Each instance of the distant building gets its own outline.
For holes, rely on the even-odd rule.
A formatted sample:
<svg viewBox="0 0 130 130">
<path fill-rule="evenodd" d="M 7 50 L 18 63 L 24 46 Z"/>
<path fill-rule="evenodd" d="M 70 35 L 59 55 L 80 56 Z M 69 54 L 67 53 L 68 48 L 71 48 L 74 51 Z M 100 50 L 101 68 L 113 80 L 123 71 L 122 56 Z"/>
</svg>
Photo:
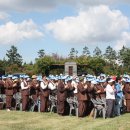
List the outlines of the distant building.
<svg viewBox="0 0 130 130">
<path fill-rule="evenodd" d="M 64 66 L 66 67 L 64 67 L 65 75 L 69 75 L 74 76 L 72 75 L 77 75 L 77 66 L 76 62 L 66 62 Z"/>
<path fill-rule="evenodd" d="M 63 64 L 54 64 L 50 66 L 50 72 L 48 73 L 54 74 L 54 72 L 58 72 L 55 74 L 60 74 L 61 73 L 67 75 L 73 75 L 71 76 L 76 75 L 77 76 L 78 75 L 79 76 L 85 74 L 86 76 L 87 72 L 86 70 L 88 66 L 86 65 L 88 64 L 82 64 L 80 65 L 75 62 L 66 62 Z"/>
</svg>

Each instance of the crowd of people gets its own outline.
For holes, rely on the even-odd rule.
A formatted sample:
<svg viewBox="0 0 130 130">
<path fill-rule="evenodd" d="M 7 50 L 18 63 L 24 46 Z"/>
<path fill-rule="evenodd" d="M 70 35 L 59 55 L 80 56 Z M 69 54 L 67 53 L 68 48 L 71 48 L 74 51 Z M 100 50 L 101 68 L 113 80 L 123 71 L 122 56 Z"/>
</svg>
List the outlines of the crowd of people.
<svg viewBox="0 0 130 130">
<path fill-rule="evenodd" d="M 122 115 L 121 114 L 121 112 L 130 112 L 130 76 L 125 74 L 126 75 L 118 76 L 106 76 L 105 74 L 101 74 L 97 77 L 89 74 L 80 76 L 74 76 L 64 75 L 60 74 L 62 75 L 50 75 L 47 77 L 44 75 L 41 76 L 33 75 L 30 77 L 27 75 L 19 75 L 19 77 L 11 75 L 7 75 L 7 76 L 4 75 L 0 77 L 0 95 L 1 97 L 0 101 L 5 103 L 5 108 L 9 111 L 13 110 L 13 108 L 16 108 L 17 100 L 18 97 L 20 97 L 21 110 L 24 111 L 29 111 L 30 106 L 30 102 L 34 102 L 31 104 L 35 104 L 39 103 L 40 107 L 39 111 L 42 112 L 46 112 L 50 111 L 51 102 L 50 100 L 50 96 L 51 96 L 55 97 L 56 101 L 56 112 L 60 115 L 62 116 L 68 114 L 69 108 L 70 110 L 69 104 L 66 99 L 77 99 L 78 117 L 84 117 L 88 115 L 92 114 L 94 106 L 92 99 L 103 101 L 106 105 L 106 113 L 104 117 L 109 118 Z M 0 109 L 4 109 L 3 105 Z M 5 102 L 4 100 L 5 97 Z"/>
</svg>

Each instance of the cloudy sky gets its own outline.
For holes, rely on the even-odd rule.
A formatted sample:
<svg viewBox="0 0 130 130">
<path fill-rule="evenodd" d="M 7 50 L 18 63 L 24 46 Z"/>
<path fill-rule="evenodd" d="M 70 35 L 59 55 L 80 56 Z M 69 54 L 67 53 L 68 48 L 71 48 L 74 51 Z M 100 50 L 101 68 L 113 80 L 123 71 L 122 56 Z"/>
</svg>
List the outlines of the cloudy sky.
<svg viewBox="0 0 130 130">
<path fill-rule="evenodd" d="M 38 57 L 37 53 L 39 49 L 44 49 L 46 54 L 58 53 L 60 55 L 64 56 L 68 56 L 71 48 L 73 47 L 79 51 L 79 55 L 81 53 L 84 46 L 88 46 L 92 53 L 94 49 L 97 45 L 103 52 L 108 45 L 112 46 L 115 50 L 119 50 L 123 45 L 130 47 L 130 0 L 1 0 L 0 3 L 0 59 L 3 59 L 5 57 L 6 51 L 10 49 L 11 45 L 14 45 L 18 48 L 18 52 L 23 56 L 24 61 L 28 62 L 33 61 L 37 57 Z"/>
</svg>

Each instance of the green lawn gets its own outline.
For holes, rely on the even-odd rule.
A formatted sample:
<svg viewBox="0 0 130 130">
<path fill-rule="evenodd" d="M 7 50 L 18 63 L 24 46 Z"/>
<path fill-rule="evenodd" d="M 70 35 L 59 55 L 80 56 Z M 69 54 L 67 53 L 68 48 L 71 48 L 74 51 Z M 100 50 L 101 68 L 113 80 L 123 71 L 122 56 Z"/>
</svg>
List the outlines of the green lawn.
<svg viewBox="0 0 130 130">
<path fill-rule="evenodd" d="M 63 117 L 56 115 L 58 114 L 32 112 L 28 112 L 12 111 L 13 112 L 0 111 L 0 130 L 130 130 L 130 114 L 125 114 L 119 117 L 114 118 L 110 119 L 106 119 L 100 118 L 94 120 L 94 119 L 87 117 L 83 118 L 79 118 L 72 116 L 67 116 Z"/>
</svg>

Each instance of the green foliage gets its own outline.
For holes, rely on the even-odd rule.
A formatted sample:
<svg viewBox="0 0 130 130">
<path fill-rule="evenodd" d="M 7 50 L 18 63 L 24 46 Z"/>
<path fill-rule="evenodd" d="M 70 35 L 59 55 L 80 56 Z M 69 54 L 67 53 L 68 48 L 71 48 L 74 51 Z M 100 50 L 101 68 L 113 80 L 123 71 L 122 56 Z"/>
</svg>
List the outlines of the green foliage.
<svg viewBox="0 0 130 130">
<path fill-rule="evenodd" d="M 20 66 L 22 65 L 22 60 L 23 60 L 21 55 L 17 52 L 17 48 L 15 46 L 11 46 L 11 48 L 9 51 L 8 49 L 6 55 L 8 60 L 6 61 L 8 61 L 8 65 L 18 64 L 16 65 Z"/>
<path fill-rule="evenodd" d="M 105 68 L 103 70 L 105 74 L 110 75 L 116 75 L 116 72 L 113 67 L 108 65 L 107 67 L 107 65 L 103 67 Z"/>
<path fill-rule="evenodd" d="M 17 52 L 17 48 L 15 46 L 11 46 L 11 50 L 7 50 L 6 57 L 7 55 L 7 60 L 5 60 L 5 58 L 2 60 L 0 60 L 0 71 L 6 71 L 6 73 L 25 73 L 30 75 L 35 74 L 44 74 L 48 75 L 49 73 L 54 74 L 59 74 L 64 72 L 64 68 L 63 66 L 65 62 L 76 62 L 78 65 L 78 72 L 81 73 L 87 73 L 99 75 L 97 74 L 101 73 L 105 73 L 111 75 L 117 75 L 127 73 L 129 74 L 130 72 L 130 48 L 123 47 L 119 52 L 117 57 L 117 55 L 116 51 L 111 47 L 109 45 L 106 49 L 105 54 L 102 54 L 102 52 L 99 47 L 96 47 L 93 52 L 93 56 L 90 56 L 90 52 L 88 48 L 88 47 L 85 46 L 83 49 L 82 54 L 79 56 L 77 56 L 78 52 L 75 48 L 71 48 L 69 55 L 67 58 L 60 56 L 56 53 L 53 53 L 50 55 L 49 56 L 45 55 L 45 53 L 43 49 L 39 50 L 38 54 L 40 58 L 36 58 L 34 64 L 31 60 L 30 63 L 26 63 L 26 61 L 22 66 L 22 56 Z M 117 61 L 118 58 L 118 63 Z"/>
<path fill-rule="evenodd" d="M 90 54 L 89 48 L 85 46 L 83 49 L 82 55 L 87 57 L 91 55 Z"/>
<path fill-rule="evenodd" d="M 36 74 L 36 70 L 35 65 L 31 64 L 24 64 L 23 67 L 22 72 L 28 74 L 28 75 L 32 75 Z"/>
<path fill-rule="evenodd" d="M 100 73 L 104 73 L 103 69 L 106 64 L 104 60 L 100 58 L 92 58 L 88 63 L 88 67 L 92 69 L 95 74 L 95 75 L 99 75 Z"/>
<path fill-rule="evenodd" d="M 0 69 L 3 70 L 5 69 L 6 62 L 1 60 L 0 61 Z"/>
<path fill-rule="evenodd" d="M 93 50 L 94 57 L 102 57 L 102 52 L 99 47 L 96 47 L 94 51 Z"/>
<path fill-rule="evenodd" d="M 76 63 L 80 65 L 87 64 L 90 58 L 88 57 L 81 56 L 76 59 L 75 60 Z"/>
<path fill-rule="evenodd" d="M 123 47 L 119 52 L 119 58 L 121 62 L 124 66 L 129 68 L 130 70 L 130 48 L 127 48 L 123 46 Z"/>
<path fill-rule="evenodd" d="M 0 61 L 0 75 L 5 73 L 5 62 L 1 60 Z"/>
<path fill-rule="evenodd" d="M 75 48 L 71 48 L 69 55 L 68 55 L 70 59 L 78 58 L 77 57 L 78 52 L 79 51 L 75 50 Z"/>
<path fill-rule="evenodd" d="M 52 69 L 48 72 L 51 74 L 56 75 L 61 75 L 59 74 L 64 73 L 64 69 L 60 68 L 55 68 L 57 69 Z"/>
<path fill-rule="evenodd" d="M 114 50 L 113 49 L 111 46 L 108 46 L 106 49 L 106 51 L 104 55 L 106 59 L 107 59 L 109 63 L 111 63 L 115 62 L 117 58 L 116 51 Z"/>
<path fill-rule="evenodd" d="M 44 74 L 48 75 L 49 74 L 50 66 L 51 65 L 54 63 L 54 59 L 51 59 L 53 58 L 49 56 L 45 56 L 44 58 L 37 59 L 35 64 L 36 68 L 36 72 L 40 74 Z"/>
<path fill-rule="evenodd" d="M 43 58 L 45 56 L 45 52 L 44 49 L 42 49 L 38 51 L 38 56 L 39 58 Z"/>
<path fill-rule="evenodd" d="M 22 72 L 22 67 L 19 67 L 18 64 L 12 64 L 9 66 L 7 66 L 5 70 L 7 74 L 18 73 L 18 72 Z"/>
</svg>

